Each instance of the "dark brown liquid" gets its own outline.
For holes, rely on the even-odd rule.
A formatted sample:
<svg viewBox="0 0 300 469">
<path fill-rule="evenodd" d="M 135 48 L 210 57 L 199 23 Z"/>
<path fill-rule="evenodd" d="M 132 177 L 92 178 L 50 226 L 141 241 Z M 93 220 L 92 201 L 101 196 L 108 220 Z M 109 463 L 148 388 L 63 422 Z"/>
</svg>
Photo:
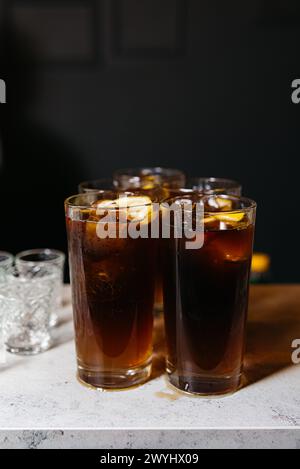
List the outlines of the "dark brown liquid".
<svg viewBox="0 0 300 469">
<path fill-rule="evenodd" d="M 253 226 L 242 229 L 230 229 L 222 231 L 205 231 L 204 247 L 198 250 L 185 250 L 185 240 L 163 240 L 164 301 L 166 334 L 168 351 L 168 370 L 176 385 L 184 390 L 202 393 L 226 392 L 228 389 L 218 389 L 218 378 L 230 379 L 241 374 L 243 357 L 248 298 L 248 286 L 252 252 L 253 234 Z"/>
<path fill-rule="evenodd" d="M 88 369 L 96 371 L 101 370 L 107 372 L 137 367 L 151 358 L 152 352 L 153 307 L 154 299 L 155 273 L 155 258 L 156 241 L 149 239 L 99 239 L 96 234 L 96 223 L 79 221 L 73 221 L 67 218 L 67 224 L 69 243 L 71 276 L 73 287 L 73 303 L 77 353 L 79 364 Z"/>
</svg>

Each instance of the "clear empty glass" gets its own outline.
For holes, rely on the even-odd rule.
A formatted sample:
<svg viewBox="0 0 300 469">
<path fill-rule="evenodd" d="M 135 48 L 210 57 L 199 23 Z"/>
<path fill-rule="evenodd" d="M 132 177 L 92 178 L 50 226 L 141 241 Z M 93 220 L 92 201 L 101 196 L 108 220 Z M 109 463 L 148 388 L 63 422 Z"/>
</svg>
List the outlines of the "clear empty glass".
<svg viewBox="0 0 300 469">
<path fill-rule="evenodd" d="M 2 300 L 0 295 L 0 366 L 4 364 L 6 362 L 6 358 L 5 354 L 6 350 L 5 349 L 4 330 L 4 318 L 5 306 L 7 305 L 2 304 Z"/>
<path fill-rule="evenodd" d="M 15 269 L 7 273 L 5 280 L 0 286 L 0 316 L 3 326 L 1 330 L 3 335 L 7 350 L 12 353 L 27 355 L 37 354 L 48 349 L 51 344 L 51 333 L 50 322 L 51 302 L 55 288 L 57 275 L 56 270 L 52 265 L 47 267 L 35 268 L 22 274 Z"/>
<path fill-rule="evenodd" d="M 34 269 L 38 270 L 41 268 L 47 268 L 47 266 L 53 266 L 56 270 L 56 282 L 53 294 L 50 321 L 51 327 L 54 327 L 58 321 L 58 316 L 57 312 L 62 304 L 62 290 L 64 273 L 65 257 L 65 253 L 52 249 L 32 249 L 34 250 L 23 251 L 16 256 L 16 266 L 21 274 L 26 274 Z"/>
<path fill-rule="evenodd" d="M 0 251 L 0 284 L 2 284 L 5 280 L 7 272 L 12 268 L 14 260 L 14 256 L 7 252 Z M 0 300 L 0 365 L 4 364 L 6 360 L 5 354 L 4 335 L 4 314 L 5 308 L 1 306 L 1 298 Z"/>
</svg>

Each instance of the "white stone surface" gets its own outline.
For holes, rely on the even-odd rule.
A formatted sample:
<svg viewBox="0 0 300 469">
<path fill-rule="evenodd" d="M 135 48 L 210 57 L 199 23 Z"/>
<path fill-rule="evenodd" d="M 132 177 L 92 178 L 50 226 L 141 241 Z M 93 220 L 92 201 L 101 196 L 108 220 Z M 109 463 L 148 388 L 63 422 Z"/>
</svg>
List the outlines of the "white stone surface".
<svg viewBox="0 0 300 469">
<path fill-rule="evenodd" d="M 168 385 L 163 375 L 138 388 L 127 391 L 103 393 L 89 389 L 79 384 L 76 379 L 76 366 L 70 303 L 61 312 L 61 323 L 57 331 L 56 345 L 49 352 L 33 357 L 17 357 L 9 355 L 7 365 L 0 368 L 0 448 L 52 448 L 56 447 L 75 448 L 150 448 L 271 447 L 300 447 L 300 367 L 292 365 L 240 390 L 237 394 L 221 399 L 204 399 L 182 395 L 172 390 Z"/>
</svg>

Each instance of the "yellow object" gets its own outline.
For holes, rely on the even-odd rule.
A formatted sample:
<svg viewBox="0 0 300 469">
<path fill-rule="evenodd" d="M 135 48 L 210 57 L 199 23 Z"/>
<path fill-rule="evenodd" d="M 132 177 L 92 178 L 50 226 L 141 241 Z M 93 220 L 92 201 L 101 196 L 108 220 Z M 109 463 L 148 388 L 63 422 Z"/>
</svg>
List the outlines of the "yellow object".
<svg viewBox="0 0 300 469">
<path fill-rule="evenodd" d="M 253 254 L 252 265 L 252 269 L 251 269 L 253 273 L 262 274 L 267 273 L 270 269 L 271 259 L 269 255 L 264 253 L 255 253 Z"/>
<path fill-rule="evenodd" d="M 212 214 L 204 219 L 204 223 L 210 223 L 216 220 L 223 222 L 240 222 L 244 217 L 244 213 L 239 213 L 233 213 L 215 214 L 217 215 Z"/>
<path fill-rule="evenodd" d="M 223 213 L 225 214 L 215 215 L 215 218 L 220 221 L 229 222 L 237 222 L 241 221 L 244 217 L 244 213 L 227 213 L 229 214 Z"/>
<path fill-rule="evenodd" d="M 150 198 L 146 196 L 131 196 L 129 197 L 122 197 L 118 199 L 112 200 L 101 200 L 94 203 L 93 205 L 97 210 L 97 215 L 102 215 L 102 212 L 106 211 L 110 209 L 118 209 L 126 211 L 127 217 L 130 221 L 140 222 L 142 224 L 146 224 L 150 220 L 153 213 L 152 202 Z"/>
</svg>

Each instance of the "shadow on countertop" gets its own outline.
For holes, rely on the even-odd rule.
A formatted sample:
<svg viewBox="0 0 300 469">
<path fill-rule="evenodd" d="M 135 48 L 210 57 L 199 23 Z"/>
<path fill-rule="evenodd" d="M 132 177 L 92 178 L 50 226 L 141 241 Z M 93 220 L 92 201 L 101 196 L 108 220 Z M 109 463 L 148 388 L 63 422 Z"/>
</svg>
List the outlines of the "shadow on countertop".
<svg viewBox="0 0 300 469">
<path fill-rule="evenodd" d="M 295 366 L 292 362 L 292 342 L 296 339 L 300 339 L 300 286 L 296 285 L 271 285 L 267 286 L 256 286 L 251 289 L 249 315 L 245 369 L 246 387 L 266 378 L 288 367 Z"/>
</svg>

